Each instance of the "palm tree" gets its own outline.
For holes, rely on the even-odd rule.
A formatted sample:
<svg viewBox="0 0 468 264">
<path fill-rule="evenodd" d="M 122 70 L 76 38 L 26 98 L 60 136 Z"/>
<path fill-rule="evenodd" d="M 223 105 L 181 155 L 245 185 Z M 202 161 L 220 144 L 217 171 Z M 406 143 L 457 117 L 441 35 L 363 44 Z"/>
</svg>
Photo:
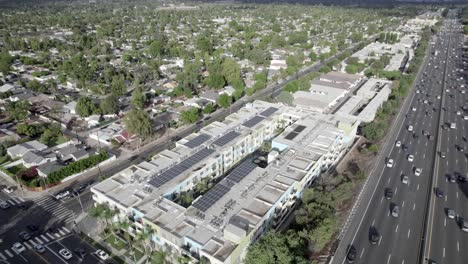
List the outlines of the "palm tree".
<svg viewBox="0 0 468 264">
<path fill-rule="evenodd" d="M 127 243 L 128 249 L 133 258 L 135 264 L 137 262 L 134 248 L 131 242 L 132 242 L 132 238 L 129 232 L 130 225 L 129 221 L 125 219 L 126 220 L 120 221 L 118 225 L 119 229 L 124 230 L 123 235 Z"/>
<path fill-rule="evenodd" d="M 96 218 L 101 221 L 104 222 L 105 226 L 104 231 L 106 235 L 108 233 L 107 232 L 109 224 L 109 220 L 111 220 L 117 213 L 117 211 L 115 210 L 110 209 L 110 208 L 103 204 L 97 204 L 97 205 L 91 208 L 88 212 L 88 214 L 92 217 Z"/>
</svg>

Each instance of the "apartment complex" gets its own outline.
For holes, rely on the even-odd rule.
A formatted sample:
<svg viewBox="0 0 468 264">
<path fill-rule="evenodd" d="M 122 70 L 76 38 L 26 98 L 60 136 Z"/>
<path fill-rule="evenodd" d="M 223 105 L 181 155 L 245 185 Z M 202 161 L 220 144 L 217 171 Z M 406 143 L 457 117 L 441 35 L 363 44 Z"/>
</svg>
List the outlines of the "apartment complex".
<svg viewBox="0 0 468 264">
<path fill-rule="evenodd" d="M 132 224 L 128 232 L 132 234 L 146 230 L 153 230 L 151 240 L 159 246 L 169 248 L 177 253 L 197 258 L 205 257 L 212 263 L 240 263 L 249 244 L 259 238 L 268 228 L 278 228 L 292 211 L 303 190 L 312 183 L 315 178 L 335 164 L 354 140 L 358 122 L 344 118 L 261 101 L 256 101 L 229 116 L 222 122 L 215 122 L 177 142 L 176 147 L 161 152 L 151 160 L 130 167 L 93 187 L 93 198 L 96 203 L 103 203 L 120 211 L 120 217 L 131 220 Z M 272 147 L 268 154 L 259 155 L 257 151 L 266 142 L 270 142 Z M 182 195 L 192 195 L 194 199 L 188 202 L 181 199 Z M 201 182 L 209 186 L 203 192 L 198 191 Z M 258 166 L 263 159 L 263 166 Z"/>
</svg>

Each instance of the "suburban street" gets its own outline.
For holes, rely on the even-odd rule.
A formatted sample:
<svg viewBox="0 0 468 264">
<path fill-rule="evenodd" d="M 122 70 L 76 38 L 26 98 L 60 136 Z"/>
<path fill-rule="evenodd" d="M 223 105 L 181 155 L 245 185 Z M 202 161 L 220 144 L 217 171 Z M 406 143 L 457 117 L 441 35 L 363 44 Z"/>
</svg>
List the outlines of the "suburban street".
<svg viewBox="0 0 468 264">
<path fill-rule="evenodd" d="M 458 245 L 466 245 L 466 236 L 454 219 L 447 219 L 446 208 L 454 208 L 461 217 L 464 213 L 461 207 L 466 197 L 461 190 L 465 187 L 462 183 L 454 184 L 447 181 L 446 173 L 466 172 L 467 164 L 466 154 L 455 149 L 455 145 L 467 144 L 461 140 L 466 131 L 467 121 L 462 119 L 464 114 L 457 115 L 466 98 L 459 87 L 462 82 L 454 69 L 461 66 L 462 34 L 453 9 L 445 21 L 430 52 L 430 56 L 422 67 L 422 75 L 418 76 L 414 89 L 410 92 L 408 104 L 403 106 L 400 115 L 404 114 L 406 118 L 399 116 L 395 122 L 396 129 L 392 130 L 375 171 L 369 177 L 373 178 L 362 199 L 362 203 L 358 204 L 357 213 L 346 231 L 333 259 L 332 263 L 347 263 L 346 256 L 352 247 L 357 255 L 354 263 L 426 263 L 427 259 L 435 260 L 439 263 L 463 263 L 466 257 Z M 427 226 L 431 231 L 435 230 L 432 240 L 425 240 L 424 222 L 426 218 L 428 200 L 432 204 L 436 200 L 434 190 L 438 186 L 445 191 L 446 197 L 437 198 L 433 212 L 429 216 L 434 223 Z M 426 259 L 421 259 L 421 253 L 426 241 L 431 245 Z M 457 122 L 457 129 L 441 128 L 445 122 Z M 444 151 L 447 156 L 439 166 L 440 151 Z M 371 237 L 377 233 L 378 240 L 371 244 Z M 392 215 L 394 207 L 398 207 L 398 214 Z M 420 175 L 416 176 L 416 169 L 420 169 Z M 394 195 L 386 195 L 390 189 Z M 435 184 L 431 184 L 434 176 Z M 449 225 L 446 229 L 445 222 Z"/>
</svg>

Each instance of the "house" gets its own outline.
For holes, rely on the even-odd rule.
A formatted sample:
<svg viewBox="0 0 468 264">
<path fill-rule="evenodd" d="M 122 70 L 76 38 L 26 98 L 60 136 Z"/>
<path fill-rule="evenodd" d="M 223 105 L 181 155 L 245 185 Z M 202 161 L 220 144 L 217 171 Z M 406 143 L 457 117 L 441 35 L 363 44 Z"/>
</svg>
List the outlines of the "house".
<svg viewBox="0 0 468 264">
<path fill-rule="evenodd" d="M 88 127 L 89 128 L 97 126 L 100 122 L 100 120 L 101 116 L 99 115 L 92 115 L 88 117 L 86 117 L 84 118 L 87 123 Z"/>
<path fill-rule="evenodd" d="M 122 125 L 121 125 L 117 123 L 113 123 L 103 128 L 103 127 L 94 130 L 89 133 L 89 138 L 90 138 L 106 145 L 110 146 L 112 142 L 111 141 L 113 138 L 121 133 L 123 129 Z"/>
<path fill-rule="evenodd" d="M 69 114 L 76 115 L 76 107 L 77 103 L 76 101 L 72 101 L 67 104 L 62 107 L 64 108 L 62 108 L 64 112 Z"/>
<path fill-rule="evenodd" d="M 8 141 L 16 141 L 20 139 L 20 136 L 13 132 L 9 130 L 5 129 L 0 129 L 0 143 Z"/>
<path fill-rule="evenodd" d="M 127 131 L 128 130 L 123 130 L 122 132 L 114 137 L 115 140 L 121 144 L 126 143 L 132 142 L 133 141 L 138 138 L 136 134 L 133 134 Z"/>
<path fill-rule="evenodd" d="M 48 162 L 41 165 L 36 168 L 37 171 L 39 176 L 44 178 L 48 176 L 51 173 L 55 171 L 57 171 L 63 168 L 64 166 L 59 164 L 55 161 L 51 161 L 53 162 Z"/>
<path fill-rule="evenodd" d="M 271 60 L 269 69 L 271 70 L 275 70 L 286 69 L 287 67 L 286 61 L 284 60 L 272 59 L 274 60 Z"/>
<path fill-rule="evenodd" d="M 230 96 L 232 96 L 234 94 L 235 90 L 232 86 L 228 86 L 224 87 L 221 91 L 220 90 L 218 94 L 220 95 L 222 94 L 226 94 Z"/>
<path fill-rule="evenodd" d="M 48 153 L 46 154 L 39 151 L 28 151 L 23 155 L 22 160 L 23 165 L 28 168 L 38 166 L 48 162 L 56 161 L 57 159 L 55 153 Z"/>
<path fill-rule="evenodd" d="M 205 92 L 204 92 L 199 95 L 199 97 L 213 103 L 216 103 L 219 97 L 219 94 L 217 92 L 210 90 Z"/>
<path fill-rule="evenodd" d="M 27 89 L 23 88 L 18 88 L 20 89 L 15 89 L 11 90 L 13 94 L 9 98 L 10 101 L 15 102 L 22 100 L 26 100 L 34 96 L 34 93 L 31 91 Z"/>
<path fill-rule="evenodd" d="M 200 99 L 198 97 L 194 97 L 189 99 L 188 99 L 184 101 L 183 100 L 183 104 L 186 106 L 189 106 L 199 108 L 201 108 L 201 104 L 199 103 Z"/>
<path fill-rule="evenodd" d="M 1 86 L 0 87 L 0 93 L 3 93 L 13 90 L 15 86 L 14 86 L 11 84 L 5 83 L 7 84 L 5 84 Z"/>
<path fill-rule="evenodd" d="M 36 140 L 35 140 L 13 146 L 7 149 L 7 153 L 12 159 L 19 158 L 20 158 L 28 152 L 31 151 L 42 151 L 48 148 L 47 146 L 43 144 Z"/>
</svg>

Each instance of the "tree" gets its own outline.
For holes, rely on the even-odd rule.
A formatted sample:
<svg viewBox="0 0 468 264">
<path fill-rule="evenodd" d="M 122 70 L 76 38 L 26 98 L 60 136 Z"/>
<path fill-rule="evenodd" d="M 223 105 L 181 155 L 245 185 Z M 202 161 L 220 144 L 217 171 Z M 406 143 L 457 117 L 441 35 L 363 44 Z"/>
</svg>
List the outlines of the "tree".
<svg viewBox="0 0 468 264">
<path fill-rule="evenodd" d="M 76 112 L 79 116 L 83 117 L 87 117 L 93 114 L 96 110 L 96 106 L 92 100 L 91 98 L 84 96 L 78 99 L 76 107 Z"/>
<path fill-rule="evenodd" d="M 117 96 L 121 96 L 125 95 L 127 91 L 124 81 L 123 76 L 119 75 L 118 76 L 114 76 L 112 79 L 111 89 L 111 93 Z"/>
<path fill-rule="evenodd" d="M 248 252 L 244 261 L 247 264 L 264 264 L 281 263 L 288 264 L 292 262 L 294 254 L 289 250 L 286 239 L 283 235 L 270 231 L 261 237 L 259 241 L 249 247 Z"/>
<path fill-rule="evenodd" d="M 203 109 L 203 113 L 205 114 L 209 114 L 215 111 L 216 110 L 214 105 L 211 103 L 207 104 Z"/>
<path fill-rule="evenodd" d="M 222 73 L 229 85 L 231 85 L 236 89 L 243 89 L 244 85 L 241 76 L 241 70 L 239 64 L 234 60 L 230 58 L 225 58 L 222 64 Z"/>
<path fill-rule="evenodd" d="M 52 145 L 56 142 L 59 137 L 63 135 L 62 132 L 60 125 L 56 124 L 51 124 L 45 129 L 40 138 L 40 140 L 43 144 L 48 145 Z"/>
<path fill-rule="evenodd" d="M 114 95 L 115 94 L 110 94 L 100 102 L 100 108 L 102 113 L 105 114 L 118 114 L 119 110 L 120 110 L 118 96 Z"/>
<path fill-rule="evenodd" d="M 42 133 L 42 130 L 40 126 L 35 125 L 31 124 L 32 125 L 25 123 L 21 123 L 16 126 L 16 131 L 18 134 L 22 134 L 27 136 L 33 138 L 37 136 Z"/>
<path fill-rule="evenodd" d="M 25 100 L 19 100 L 21 101 L 13 102 L 9 102 L 7 106 L 7 110 L 10 114 L 10 117 L 17 121 L 21 121 L 25 120 L 29 113 L 29 102 Z"/>
<path fill-rule="evenodd" d="M 228 108 L 231 105 L 232 101 L 232 97 L 225 93 L 224 93 L 220 95 L 217 101 L 217 104 L 222 107 L 224 108 Z"/>
<path fill-rule="evenodd" d="M 153 132 L 153 125 L 148 113 L 141 109 L 132 109 L 124 118 L 124 123 L 128 131 L 131 133 L 139 135 L 142 139 L 145 139 L 151 136 Z"/>
<path fill-rule="evenodd" d="M 0 55 L 0 72 L 4 74 L 5 76 L 10 70 L 11 64 L 13 63 L 14 59 L 15 58 L 11 56 L 6 52 L 1 52 Z"/>
<path fill-rule="evenodd" d="M 200 114 L 198 108 L 193 107 L 189 109 L 180 113 L 180 119 L 182 123 L 186 124 L 190 124 L 194 123 L 199 120 L 200 116 Z"/>
<path fill-rule="evenodd" d="M 132 93 L 131 102 L 133 106 L 133 107 L 141 109 L 143 109 L 146 101 L 146 97 L 144 93 L 143 94 L 143 89 L 139 86 L 137 87 L 136 87 Z"/>
</svg>

